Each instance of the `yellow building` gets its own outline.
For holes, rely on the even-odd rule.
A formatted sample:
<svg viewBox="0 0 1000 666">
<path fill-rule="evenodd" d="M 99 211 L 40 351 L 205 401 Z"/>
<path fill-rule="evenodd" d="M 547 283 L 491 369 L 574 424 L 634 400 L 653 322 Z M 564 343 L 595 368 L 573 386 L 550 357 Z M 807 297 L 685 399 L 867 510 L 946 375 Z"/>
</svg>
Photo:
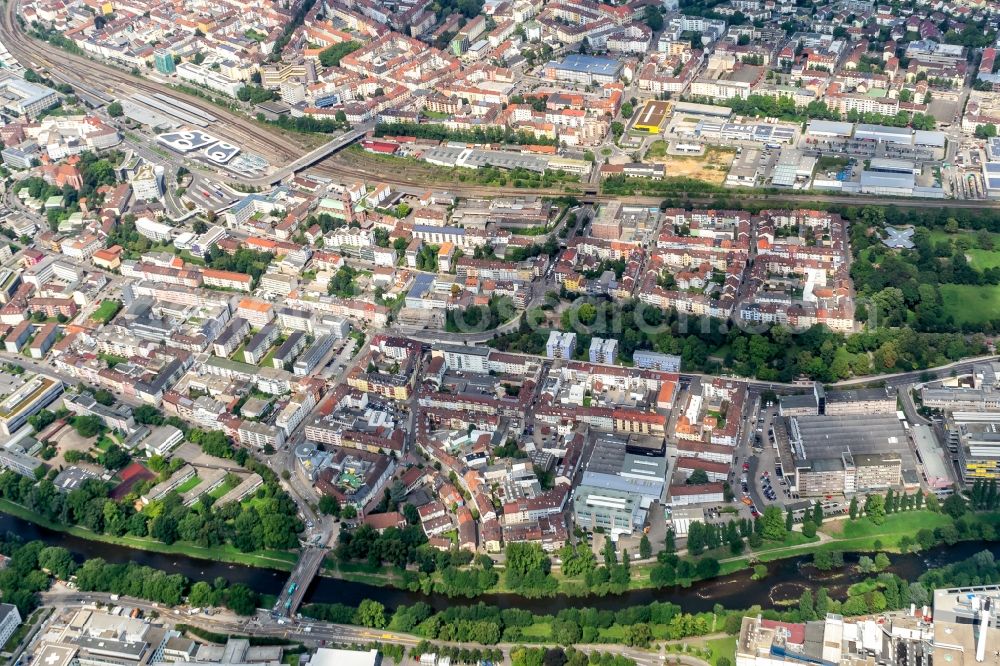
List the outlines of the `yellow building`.
<svg viewBox="0 0 1000 666">
<path fill-rule="evenodd" d="M 653 134 L 658 134 L 662 132 L 667 121 L 670 116 L 672 106 L 669 101 L 652 100 L 648 100 L 636 118 L 633 128 L 638 131 L 643 131 Z"/>
</svg>

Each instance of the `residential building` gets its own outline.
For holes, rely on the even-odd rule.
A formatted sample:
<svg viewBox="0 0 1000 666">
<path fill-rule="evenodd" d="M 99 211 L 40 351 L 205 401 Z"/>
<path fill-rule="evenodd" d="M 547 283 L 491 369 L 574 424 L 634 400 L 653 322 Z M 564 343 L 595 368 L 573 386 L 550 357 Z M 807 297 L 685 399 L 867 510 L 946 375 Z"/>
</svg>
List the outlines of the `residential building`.
<svg viewBox="0 0 1000 666">
<path fill-rule="evenodd" d="M 572 359 L 576 348 L 576 334 L 572 332 L 565 333 L 558 331 L 551 331 L 546 346 L 546 354 L 549 359 Z"/>
</svg>

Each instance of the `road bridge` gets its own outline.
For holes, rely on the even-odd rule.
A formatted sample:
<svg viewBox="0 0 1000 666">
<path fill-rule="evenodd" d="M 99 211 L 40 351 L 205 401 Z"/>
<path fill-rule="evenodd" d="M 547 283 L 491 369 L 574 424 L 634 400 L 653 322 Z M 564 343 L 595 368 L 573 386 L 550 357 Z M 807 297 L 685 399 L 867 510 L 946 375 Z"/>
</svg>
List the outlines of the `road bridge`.
<svg viewBox="0 0 1000 666">
<path fill-rule="evenodd" d="M 302 170 L 323 160 L 358 140 L 365 135 L 365 129 L 353 129 L 298 158 L 292 162 L 268 175 L 249 181 L 258 184 L 272 185 L 276 184 Z"/>
<path fill-rule="evenodd" d="M 280 617 L 293 617 L 296 613 L 303 600 L 307 590 L 320 569 L 330 549 L 324 548 L 304 548 L 297 563 L 283 589 L 273 610 L 273 614 Z"/>
</svg>

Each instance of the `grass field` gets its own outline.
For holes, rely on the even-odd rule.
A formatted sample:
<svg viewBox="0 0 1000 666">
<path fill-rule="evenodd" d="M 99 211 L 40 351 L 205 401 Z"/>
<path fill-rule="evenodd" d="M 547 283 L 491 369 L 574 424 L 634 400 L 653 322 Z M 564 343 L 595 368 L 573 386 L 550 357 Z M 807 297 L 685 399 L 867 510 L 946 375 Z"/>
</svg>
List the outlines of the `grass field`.
<svg viewBox="0 0 1000 666">
<path fill-rule="evenodd" d="M 1000 251 L 994 250 L 985 250 L 977 248 L 972 248 L 966 253 L 972 266 L 979 270 L 984 270 L 1000 266 Z"/>
<path fill-rule="evenodd" d="M 946 312 L 951 314 L 957 324 L 970 323 L 981 323 L 996 318 L 1000 313 L 1000 286 L 994 285 L 985 286 L 971 285 L 941 284 L 940 288 L 943 306 Z"/>
<path fill-rule="evenodd" d="M 238 362 L 245 363 L 244 351 L 246 344 L 244 341 L 230 356 L 230 359 Z"/>
<path fill-rule="evenodd" d="M 106 323 L 112 319 L 122 306 L 118 301 L 112 300 L 104 300 L 92 315 L 92 319 L 102 323 Z"/>
<path fill-rule="evenodd" d="M 868 538 L 881 539 L 884 543 L 888 543 L 885 537 L 908 535 L 913 538 L 918 530 L 925 528 L 933 529 L 950 523 L 951 519 L 943 514 L 922 510 L 897 513 L 888 515 L 882 525 L 877 525 L 868 519 L 854 521 L 844 520 L 833 521 L 824 524 L 821 530 L 835 538 L 850 539 Z"/>
<path fill-rule="evenodd" d="M 971 265 L 978 270 L 983 270 L 1000 266 L 1000 233 L 991 233 L 996 249 L 986 250 L 979 248 L 976 238 L 977 232 L 964 230 L 954 234 L 950 234 L 939 228 L 929 230 L 932 243 L 936 244 L 942 241 L 954 241 L 960 238 L 965 238 L 971 247 L 966 253 Z"/>
<path fill-rule="evenodd" d="M 816 165 L 816 173 L 824 173 L 832 171 L 839 171 L 848 165 L 851 158 L 839 156 L 825 156 L 818 158 Z"/>
<path fill-rule="evenodd" d="M 281 344 L 285 341 L 283 338 L 278 338 L 280 339 L 276 342 L 262 359 L 259 367 L 272 367 L 273 363 L 272 361 L 274 356 Z"/>
<path fill-rule="evenodd" d="M 666 157 L 668 144 L 662 140 L 657 140 L 652 143 L 645 156 L 647 159 L 658 158 L 662 158 Z"/>
<path fill-rule="evenodd" d="M 195 488 L 201 483 L 201 479 L 196 475 L 182 484 L 175 489 L 178 494 L 182 494 Z"/>
<path fill-rule="evenodd" d="M 209 491 L 209 496 L 217 500 L 223 496 L 231 490 L 238 484 L 225 481 L 222 484 L 210 492 Z"/>
<path fill-rule="evenodd" d="M 832 537 L 834 541 L 818 546 L 815 550 L 833 551 L 837 550 L 850 551 L 898 550 L 900 539 L 905 536 L 914 539 L 917 532 L 922 528 L 932 529 L 953 523 L 952 519 L 946 515 L 925 510 L 889 514 L 882 525 L 877 525 L 866 519 L 851 521 L 846 519 L 826 522 L 820 530 Z M 762 557 L 766 560 L 774 558 Z"/>
<path fill-rule="evenodd" d="M 731 663 L 735 663 L 736 646 L 737 640 L 735 636 L 727 636 L 729 637 L 712 639 L 705 642 L 706 646 L 713 652 L 709 662 L 714 666 L 717 664 L 720 657 L 725 657 L 729 659 Z"/>
</svg>

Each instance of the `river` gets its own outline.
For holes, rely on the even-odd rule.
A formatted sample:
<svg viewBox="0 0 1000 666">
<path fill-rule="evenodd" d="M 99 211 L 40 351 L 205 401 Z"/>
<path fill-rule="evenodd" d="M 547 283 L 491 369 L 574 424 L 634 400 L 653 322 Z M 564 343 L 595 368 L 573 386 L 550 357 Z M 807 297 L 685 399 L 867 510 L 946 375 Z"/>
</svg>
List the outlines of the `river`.
<svg viewBox="0 0 1000 666">
<path fill-rule="evenodd" d="M 768 563 L 769 576 L 757 581 L 751 580 L 751 570 L 694 583 L 689 587 L 634 590 L 618 595 L 575 597 L 561 595 L 540 599 L 529 599 L 517 594 L 501 593 L 484 594 L 474 599 L 452 598 L 437 594 L 425 595 L 404 590 L 324 577 L 317 578 L 307 591 L 305 603 L 319 602 L 357 605 L 364 599 L 375 599 L 391 609 L 423 600 L 438 611 L 457 604 L 471 604 L 481 601 L 490 605 L 522 608 L 538 614 L 547 614 L 569 607 L 590 607 L 613 610 L 659 601 L 676 603 L 688 612 L 710 611 L 716 603 L 732 609 L 747 608 L 756 604 L 766 607 L 797 601 L 803 590 L 826 586 L 834 597 L 844 597 L 847 587 L 865 577 L 852 570 L 821 572 L 811 566 L 811 555 L 804 555 Z M 97 557 L 116 563 L 134 562 L 171 573 L 179 573 L 193 580 L 211 581 L 217 577 L 225 578 L 230 584 L 244 583 L 262 594 L 278 595 L 287 577 L 284 572 L 146 551 L 81 538 L 47 529 L 16 517 L 0 513 L 0 534 L 13 533 L 26 541 L 39 540 L 69 549 L 81 560 Z M 908 580 L 914 580 L 925 570 L 965 559 L 985 549 L 1000 558 L 1000 542 L 977 542 L 937 547 L 918 554 L 892 555 L 891 571 Z M 848 563 L 856 562 L 859 555 L 850 553 L 844 556 Z"/>
</svg>

